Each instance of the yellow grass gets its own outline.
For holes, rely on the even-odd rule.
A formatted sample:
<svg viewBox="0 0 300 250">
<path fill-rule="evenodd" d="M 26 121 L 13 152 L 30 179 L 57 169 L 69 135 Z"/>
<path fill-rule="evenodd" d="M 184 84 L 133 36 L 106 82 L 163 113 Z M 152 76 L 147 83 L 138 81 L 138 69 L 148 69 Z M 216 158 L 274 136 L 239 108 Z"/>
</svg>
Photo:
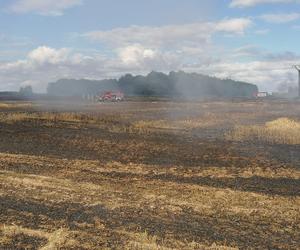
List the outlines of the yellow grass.
<svg viewBox="0 0 300 250">
<path fill-rule="evenodd" d="M 210 246 L 195 242 L 185 243 L 185 244 L 179 241 L 175 240 L 172 242 L 179 246 L 175 248 L 170 248 L 165 246 L 164 242 L 163 240 L 161 244 L 158 243 L 159 239 L 157 236 L 153 235 L 153 236 L 146 232 L 140 233 L 135 233 L 121 232 L 127 234 L 131 239 L 125 248 L 127 250 L 177 250 L 181 249 L 181 247 L 187 250 L 221 250 L 236 250 L 237 248 L 228 247 L 226 246 L 222 246 L 215 244 L 215 243 Z"/>
<path fill-rule="evenodd" d="M 273 121 L 268 122 L 261 126 L 260 125 L 242 126 L 236 126 L 234 130 L 226 135 L 227 138 L 233 140 L 240 141 L 256 139 L 272 143 L 281 144 L 300 144 L 300 122 L 286 118 L 280 118 Z"/>
<path fill-rule="evenodd" d="M 23 234 L 34 237 L 43 238 L 47 240 L 48 241 L 46 245 L 39 249 L 42 250 L 49 250 L 58 249 L 63 245 L 72 244 L 76 245 L 74 240 L 72 239 L 68 239 L 69 235 L 69 233 L 67 229 L 62 228 L 53 232 L 54 233 L 45 232 L 41 230 L 34 230 L 15 225 L 11 226 L 3 225 L 0 228 L 0 232 L 5 235 L 6 238 L 1 240 L 4 241 L 8 241 L 12 239 L 17 235 L 19 234 Z"/>
<path fill-rule="evenodd" d="M 256 124 L 268 114 L 278 118 L 278 113 L 271 113 L 274 107 L 261 111 L 236 108 L 235 112 L 227 112 L 229 108 L 219 103 L 197 108 L 200 113 L 188 113 L 170 118 L 162 116 L 169 110 L 150 110 L 148 116 L 142 108 L 138 114 L 131 114 L 129 120 L 127 110 L 114 105 L 115 113 L 103 105 L 98 109 L 83 110 L 76 113 L 68 112 L 51 112 L 19 109 L 15 112 L 0 111 L 0 126 L 5 125 L 1 132 L 0 173 L 0 204 L 3 214 L 0 226 L 0 246 L 31 246 L 40 241 L 38 249 L 120 249 L 161 250 L 178 249 L 231 250 L 235 247 L 254 249 L 278 248 L 283 249 L 297 249 L 300 200 L 296 193 L 300 177 L 297 161 L 283 163 L 258 150 L 258 155 L 254 157 L 243 154 L 237 155 L 240 145 L 224 141 L 218 142 L 189 136 L 188 132 L 218 137 L 223 131 L 234 124 Z M 259 139 L 276 143 L 283 140 L 289 143 L 299 135 L 299 121 L 281 118 L 261 125 L 244 126 L 236 127 L 227 137 L 241 140 Z M 296 105 L 294 110 L 286 107 L 281 115 L 289 116 L 299 113 Z M 32 133 L 17 133 L 33 124 Z M 252 149 L 246 142 L 241 149 L 245 152 Z M 289 147 L 281 146 L 283 154 L 289 155 Z M 174 129 L 174 136 L 166 133 L 163 129 Z M 203 129 L 211 126 L 218 129 L 215 135 L 215 130 Z M 14 129 L 18 131 L 11 136 L 10 132 Z M 161 140 L 160 134 L 166 137 L 166 141 Z M 228 104 L 230 108 L 235 108 L 235 104 Z"/>
<path fill-rule="evenodd" d="M 48 127 L 51 127 L 59 122 L 73 123 L 77 126 L 84 126 L 88 124 L 101 128 L 106 129 L 112 132 L 130 132 L 130 125 L 125 122 L 120 123 L 119 120 L 121 120 L 121 116 L 117 115 L 101 115 L 85 113 L 75 112 L 12 112 L 8 113 L 0 113 L 0 123 L 14 124 L 17 123 L 21 125 L 25 122 L 33 122 L 41 124 Z M 122 116 L 123 120 L 127 118 Z"/>
<path fill-rule="evenodd" d="M 0 109 L 9 109 L 24 108 L 29 108 L 33 107 L 33 104 L 29 102 L 25 102 L 23 103 L 0 103 Z"/>
<path fill-rule="evenodd" d="M 153 129 L 167 129 L 182 130 L 180 129 L 187 130 L 209 127 L 214 125 L 218 122 L 214 119 L 207 119 L 204 117 L 202 118 L 188 118 L 180 120 L 140 120 L 134 123 L 132 127 L 137 130 L 141 132 L 150 132 L 152 128 Z"/>
<path fill-rule="evenodd" d="M 36 113 L 24 112 L 15 112 L 17 113 L 1 114 L 0 117 L 0 121 L 2 122 L 11 123 L 27 121 L 32 120 L 44 120 L 50 122 L 62 121 L 71 122 L 96 122 L 98 118 L 95 116 L 78 113 L 66 112 L 59 113 L 45 112 Z"/>
<path fill-rule="evenodd" d="M 172 249 L 168 248 L 162 246 L 157 243 L 157 238 L 158 237 L 149 235 L 147 232 L 143 232 L 145 233 L 139 233 L 132 235 L 135 236 L 131 238 L 133 238 L 126 247 L 126 249 L 135 250 L 170 250 Z"/>
<path fill-rule="evenodd" d="M 2 109 L 9 108 L 10 105 L 5 103 L 0 103 L 0 108 Z"/>
</svg>

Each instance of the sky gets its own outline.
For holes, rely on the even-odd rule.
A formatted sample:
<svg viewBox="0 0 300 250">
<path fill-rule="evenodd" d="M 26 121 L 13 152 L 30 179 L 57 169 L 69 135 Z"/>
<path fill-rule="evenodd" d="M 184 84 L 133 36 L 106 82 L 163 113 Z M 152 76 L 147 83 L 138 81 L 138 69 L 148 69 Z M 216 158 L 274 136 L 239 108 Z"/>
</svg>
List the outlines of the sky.
<svg viewBox="0 0 300 250">
<path fill-rule="evenodd" d="M 117 78 L 127 73 L 138 74 L 146 74 L 154 70 L 163 72 L 178 71 L 195 72 L 225 79 L 229 78 L 256 84 L 261 91 L 273 92 L 297 85 L 297 72 L 292 66 L 300 63 L 300 0 L 146 0 L 1 0 L 0 5 L 0 91 L 17 90 L 22 86 L 31 85 L 36 92 L 45 92 L 48 83 L 62 78 L 89 79 Z"/>
</svg>

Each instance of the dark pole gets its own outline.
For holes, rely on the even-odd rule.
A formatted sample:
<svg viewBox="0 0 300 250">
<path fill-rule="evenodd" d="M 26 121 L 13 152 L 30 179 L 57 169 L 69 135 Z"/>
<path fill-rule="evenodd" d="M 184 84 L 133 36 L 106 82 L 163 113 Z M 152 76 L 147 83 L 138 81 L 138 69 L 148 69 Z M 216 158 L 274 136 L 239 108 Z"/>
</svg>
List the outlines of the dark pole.
<svg viewBox="0 0 300 250">
<path fill-rule="evenodd" d="M 300 64 L 299 66 L 297 65 L 294 66 L 295 68 L 298 72 L 298 97 L 300 97 Z"/>
<path fill-rule="evenodd" d="M 300 97 L 300 69 L 298 69 L 298 97 Z"/>
</svg>

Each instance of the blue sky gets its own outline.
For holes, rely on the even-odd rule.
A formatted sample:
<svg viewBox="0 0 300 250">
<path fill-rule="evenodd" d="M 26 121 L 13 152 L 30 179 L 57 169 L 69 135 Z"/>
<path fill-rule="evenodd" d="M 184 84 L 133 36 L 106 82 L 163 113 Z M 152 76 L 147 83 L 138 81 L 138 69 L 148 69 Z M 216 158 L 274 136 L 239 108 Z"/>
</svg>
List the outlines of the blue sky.
<svg viewBox="0 0 300 250">
<path fill-rule="evenodd" d="M 2 0 L 0 4 L 0 90 L 16 90 L 23 85 L 32 85 L 36 91 L 44 92 L 48 82 L 63 78 L 77 78 L 100 79 L 111 77 L 118 77 L 128 72 L 136 74 L 145 74 L 153 70 L 167 72 L 173 70 L 182 70 L 207 74 L 223 78 L 230 78 L 255 83 L 263 90 L 274 91 L 296 85 L 296 73 L 291 66 L 300 63 L 300 48 L 298 44 L 300 37 L 300 1 L 296 0 L 168 0 L 154 0 L 148 1 L 136 0 Z"/>
</svg>

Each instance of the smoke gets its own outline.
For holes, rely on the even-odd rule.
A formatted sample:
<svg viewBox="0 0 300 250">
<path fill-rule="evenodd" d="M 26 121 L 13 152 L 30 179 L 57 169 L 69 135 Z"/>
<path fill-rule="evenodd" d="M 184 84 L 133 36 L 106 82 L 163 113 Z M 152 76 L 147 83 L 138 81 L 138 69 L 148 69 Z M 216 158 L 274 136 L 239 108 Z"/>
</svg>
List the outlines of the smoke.
<svg viewBox="0 0 300 250">
<path fill-rule="evenodd" d="M 297 76 L 295 72 L 288 72 L 290 73 L 286 74 L 286 79 L 280 83 L 279 84 L 277 90 L 280 92 L 287 92 L 292 89 L 296 89 L 297 87 Z"/>
<path fill-rule="evenodd" d="M 232 81 L 228 79 L 224 80 L 194 73 L 186 73 L 182 71 L 178 72 L 171 72 L 168 74 L 153 71 L 147 75 L 135 75 L 127 74 L 119 79 L 104 80 L 100 81 L 78 80 L 70 80 L 66 79 L 55 82 L 49 84 L 48 88 L 48 92 L 50 95 L 63 96 L 78 96 L 94 94 L 105 91 L 116 90 L 118 89 L 124 92 L 126 96 L 165 97 L 191 99 L 196 99 L 208 97 L 220 97 L 224 98 L 239 97 L 253 97 L 253 94 L 257 92 L 257 86 L 243 82 Z"/>
</svg>

